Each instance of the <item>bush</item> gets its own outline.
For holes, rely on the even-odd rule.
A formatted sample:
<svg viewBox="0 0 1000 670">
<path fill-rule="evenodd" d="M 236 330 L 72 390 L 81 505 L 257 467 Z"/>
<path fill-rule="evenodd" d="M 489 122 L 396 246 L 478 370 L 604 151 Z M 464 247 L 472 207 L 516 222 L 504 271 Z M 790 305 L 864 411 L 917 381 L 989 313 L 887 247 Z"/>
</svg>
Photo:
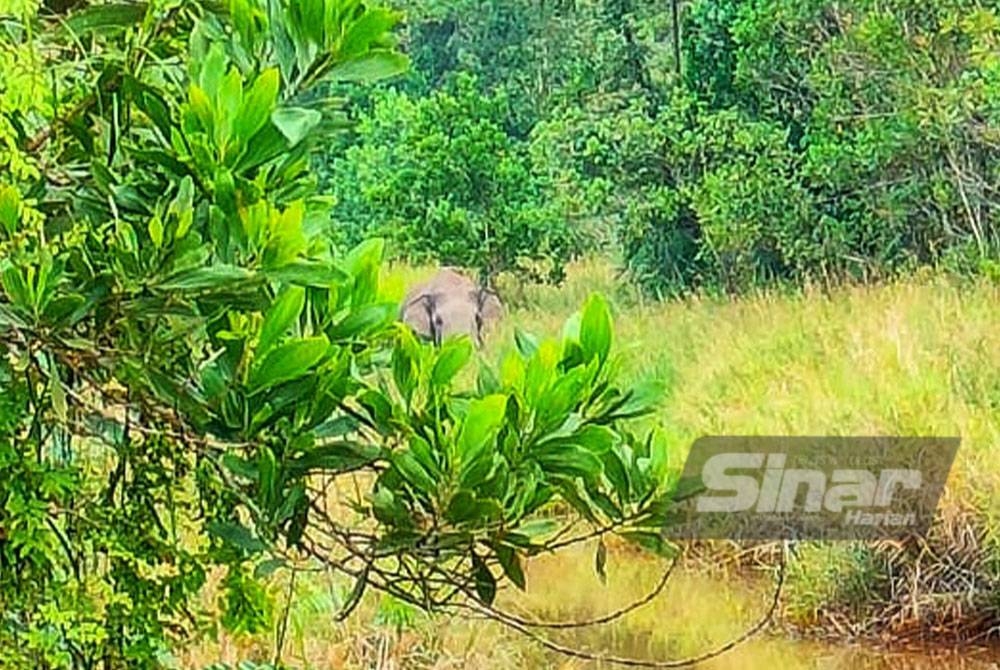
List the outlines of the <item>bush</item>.
<svg viewBox="0 0 1000 670">
<path fill-rule="evenodd" d="M 974 267 L 1000 253 L 1000 234 L 990 193 L 998 176 L 989 167 L 996 159 L 996 145 L 989 138 L 996 130 L 997 89 L 991 85 L 1000 60 L 983 45 L 996 41 L 1000 28 L 996 12 L 962 0 L 896 3 L 890 13 L 877 3 L 859 2 L 848 8 L 822 0 L 800 3 L 775 0 L 760 3 L 737 0 L 702 0 L 691 7 L 687 36 L 690 57 L 688 75 L 702 99 L 714 107 L 738 109 L 751 118 L 775 123 L 787 130 L 789 148 L 795 152 L 799 183 L 811 194 L 814 207 L 801 225 L 800 253 L 821 277 L 879 277 L 924 264 L 939 264 L 973 249 L 976 259 L 965 266 Z"/>
<path fill-rule="evenodd" d="M 525 145 L 504 130 L 509 103 L 501 91 L 488 95 L 478 92 L 475 81 L 465 77 L 452 89 L 417 99 L 391 90 L 378 97 L 371 113 L 362 118 L 357 128 L 357 145 L 348 149 L 343 159 L 334 161 L 332 181 L 338 204 L 335 214 L 339 236 L 349 245 L 373 235 L 389 238 L 396 252 L 419 261 L 430 261 L 475 268 L 487 279 L 505 270 L 535 275 L 539 263 L 547 264 L 549 278 L 559 279 L 564 264 L 582 248 L 579 232 L 570 227 L 553 197 L 549 181 L 533 171 Z"/>
<path fill-rule="evenodd" d="M 776 124 L 749 120 L 736 111 L 709 111 L 693 97 L 677 91 L 670 103 L 651 115 L 641 103 L 625 102 L 614 113 L 569 111 L 561 120 L 541 126 L 535 136 L 535 154 L 573 166 L 564 182 L 570 185 L 589 183 L 589 191 L 576 187 L 578 201 L 612 223 L 630 270 L 650 289 L 675 293 L 702 286 L 740 291 L 756 284 L 802 276 L 810 270 L 809 246 L 803 244 L 811 234 L 802 226 L 811 219 L 812 199 L 798 180 L 798 160 L 788 147 L 786 131 Z"/>
</svg>

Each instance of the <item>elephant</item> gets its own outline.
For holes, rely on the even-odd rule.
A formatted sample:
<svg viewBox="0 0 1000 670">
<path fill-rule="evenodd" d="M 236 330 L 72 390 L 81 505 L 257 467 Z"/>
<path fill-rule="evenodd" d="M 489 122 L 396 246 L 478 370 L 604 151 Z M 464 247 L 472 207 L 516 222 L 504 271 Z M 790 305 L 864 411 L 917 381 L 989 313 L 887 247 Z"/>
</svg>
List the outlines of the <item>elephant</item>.
<svg viewBox="0 0 1000 670">
<path fill-rule="evenodd" d="M 471 337 L 476 346 L 482 346 L 484 333 L 488 325 L 499 320 L 503 314 L 503 304 L 495 291 L 480 286 L 473 280 L 452 268 L 443 268 L 431 279 L 412 288 L 403 301 L 399 319 L 408 325 L 420 336 L 430 340 L 438 347 L 448 336 L 464 334 Z"/>
</svg>

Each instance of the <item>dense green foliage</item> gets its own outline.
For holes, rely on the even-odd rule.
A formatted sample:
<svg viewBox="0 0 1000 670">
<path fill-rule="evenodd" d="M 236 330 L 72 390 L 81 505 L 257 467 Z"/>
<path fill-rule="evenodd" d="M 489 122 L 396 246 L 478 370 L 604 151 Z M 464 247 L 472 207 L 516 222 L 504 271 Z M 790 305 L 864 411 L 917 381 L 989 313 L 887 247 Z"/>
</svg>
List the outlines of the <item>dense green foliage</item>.
<svg viewBox="0 0 1000 670">
<path fill-rule="evenodd" d="M 536 278 L 560 279 L 564 262 L 594 245 L 600 236 L 595 221 L 599 218 L 559 181 L 565 168 L 532 158 L 530 136 L 535 126 L 561 104 L 572 105 L 596 93 L 650 84 L 648 68 L 639 56 L 648 51 L 631 32 L 632 18 L 622 25 L 629 3 L 589 4 L 514 2 L 438 2 L 424 0 L 397 3 L 407 14 L 403 42 L 415 65 L 409 75 L 390 89 L 354 97 L 361 112 L 352 148 L 334 147 L 327 168 L 330 186 L 339 196 L 339 221 L 360 221 L 360 231 L 346 231 L 350 241 L 375 232 L 397 241 L 395 252 L 420 260 L 433 260 L 475 268 L 488 278 L 508 269 Z"/>
<path fill-rule="evenodd" d="M 411 108 L 434 107 L 449 99 L 456 80 L 471 73 L 487 100 L 502 89 L 506 108 L 500 121 L 487 108 L 468 107 L 530 145 L 531 173 L 522 182 L 545 185 L 541 198 L 588 246 L 616 239 L 628 268 L 648 287 L 669 293 L 704 288 L 739 291 L 759 284 L 882 278 L 926 264 L 958 271 L 997 273 L 1000 239 L 996 222 L 998 69 L 999 7 L 966 0 L 841 3 L 824 0 L 696 0 L 681 5 L 682 44 L 676 45 L 671 4 L 629 0 L 583 0 L 571 3 L 525 0 L 460 3 L 408 0 L 404 47 L 413 56 L 415 71 L 401 86 Z M 422 252 L 437 249 L 442 230 L 425 222 L 441 202 L 441 191 L 408 193 L 404 182 L 379 197 L 385 202 L 406 201 L 413 212 L 395 220 L 392 227 Z M 344 174 L 348 185 L 356 181 L 360 163 L 374 180 L 391 173 L 395 150 L 412 154 L 412 136 L 360 133 Z M 509 225 L 503 217 L 490 214 L 492 192 L 458 191 L 462 207 L 483 212 L 492 225 L 479 227 L 479 240 Z M 425 126 L 413 124 L 430 145 L 466 158 L 473 151 L 495 152 L 471 162 L 478 165 L 500 155 L 497 145 L 453 147 L 434 139 Z M 370 129 L 394 102 L 365 103 L 358 107 Z"/>
<path fill-rule="evenodd" d="M 392 91 L 378 97 L 372 112 L 356 127 L 358 144 L 347 150 L 344 160 L 335 162 L 334 193 L 337 197 L 336 230 L 353 244 L 372 235 L 389 238 L 396 252 L 421 260 L 437 260 L 447 264 L 478 268 L 486 279 L 508 270 L 537 274 L 541 270 L 558 277 L 564 262 L 579 250 L 580 242 L 550 193 L 551 186 L 532 167 L 525 142 L 510 136 L 504 127 L 509 101 L 505 96 L 478 93 L 472 80 L 459 80 L 452 91 L 439 91 L 417 99 Z"/>
<path fill-rule="evenodd" d="M 399 73 L 407 67 L 390 34 L 398 15 L 354 0 L 234 0 L 226 4 L 160 0 L 146 4 L 76 3 L 66 16 L 33 2 L 0 3 L 0 142 L 0 487 L 0 666 L 7 668 L 150 668 L 168 663 L 171 642 L 207 624 L 197 598 L 211 569 L 222 566 L 220 623 L 245 633 L 269 627 L 272 607 L 262 581 L 277 569 L 305 567 L 313 559 L 355 581 L 355 600 L 370 586 L 429 610 L 472 597 L 488 607 L 502 578 L 523 586 L 522 557 L 554 546 L 533 515 L 562 500 L 602 532 L 619 531 L 644 545 L 654 543 L 663 460 L 658 442 L 634 438 L 623 422 L 648 410 L 652 396 L 616 385 L 608 306 L 595 295 L 557 341 L 522 337 L 496 370 L 484 365 L 473 390 L 456 383 L 473 358 L 467 339 L 430 350 L 394 321 L 399 306 L 379 286 L 383 241 L 370 239 L 342 254 L 335 252 L 329 198 L 317 193 L 309 157 L 342 119 L 338 102 L 317 93 L 327 83 L 369 82 Z M 355 493 L 337 514 L 328 513 L 328 495 L 347 476 Z"/>
<path fill-rule="evenodd" d="M 693 6 L 687 31 L 687 80 L 700 79 L 702 98 L 712 109 L 729 108 L 753 123 L 764 121 L 776 125 L 793 153 L 793 180 L 808 194 L 800 211 L 808 215 L 790 228 L 779 221 L 767 226 L 795 238 L 796 249 L 781 252 L 781 276 L 878 276 L 926 263 L 945 264 L 959 270 L 995 268 L 1000 239 L 992 197 L 999 176 L 995 172 L 998 92 L 995 81 L 1000 63 L 994 47 L 1000 34 L 997 7 L 966 1 L 880 3 L 860 1 L 847 6 L 828 2 L 770 2 L 698 2 Z M 768 224 L 763 212 L 746 208 L 742 217 Z"/>
</svg>

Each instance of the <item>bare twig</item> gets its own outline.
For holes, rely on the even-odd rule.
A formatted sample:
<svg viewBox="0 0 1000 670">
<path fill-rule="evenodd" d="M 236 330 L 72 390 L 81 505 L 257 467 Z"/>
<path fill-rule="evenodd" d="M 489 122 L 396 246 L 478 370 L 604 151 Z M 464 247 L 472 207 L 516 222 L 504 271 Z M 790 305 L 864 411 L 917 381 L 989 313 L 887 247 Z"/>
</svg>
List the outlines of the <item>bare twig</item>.
<svg viewBox="0 0 1000 670">
<path fill-rule="evenodd" d="M 530 626 L 518 623 L 510 618 L 504 618 L 487 606 L 477 602 L 472 603 L 473 609 L 477 609 L 487 616 L 526 636 L 547 649 L 572 658 L 631 667 L 656 668 L 675 668 L 690 667 L 723 655 L 745 642 L 762 631 L 771 622 L 778 607 L 785 580 L 787 558 L 783 550 L 778 568 L 777 583 L 769 607 L 763 616 L 752 626 L 735 638 L 716 648 L 696 656 L 682 659 L 660 661 L 640 659 L 588 652 L 558 643 L 532 630 Z"/>
</svg>

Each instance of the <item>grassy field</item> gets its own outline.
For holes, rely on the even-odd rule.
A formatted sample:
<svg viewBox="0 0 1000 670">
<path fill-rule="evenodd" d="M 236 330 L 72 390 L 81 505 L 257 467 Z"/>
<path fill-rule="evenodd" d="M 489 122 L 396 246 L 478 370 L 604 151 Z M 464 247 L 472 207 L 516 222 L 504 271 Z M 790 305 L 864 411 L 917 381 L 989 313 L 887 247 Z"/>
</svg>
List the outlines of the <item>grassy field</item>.
<svg viewBox="0 0 1000 670">
<path fill-rule="evenodd" d="M 927 627 L 980 635 L 999 620 L 991 590 L 997 588 L 1000 554 L 994 530 L 1000 502 L 1000 287 L 985 283 L 958 283 L 930 276 L 887 286 L 761 294 L 735 300 L 703 298 L 667 303 L 647 302 L 621 282 L 607 263 L 595 261 L 575 265 L 563 287 L 507 287 L 513 303 L 509 320 L 489 339 L 487 357 L 508 343 L 515 325 L 537 333 L 555 333 L 590 291 L 603 291 L 615 301 L 617 349 L 627 378 L 654 376 L 666 382 L 667 392 L 655 421 L 669 436 L 679 468 L 693 439 L 706 434 L 846 434 L 960 435 L 963 443 L 929 544 L 919 548 L 807 544 L 792 567 L 782 609 L 786 626 L 845 635 L 926 632 Z M 314 576 L 298 580 L 284 655 L 286 663 L 307 668 L 362 667 L 588 667 L 544 652 L 532 643 L 486 622 L 428 619 L 372 598 L 344 625 L 331 620 L 345 596 L 344 587 Z M 744 573 L 686 570 L 660 599 L 629 618 L 595 632 L 556 636 L 565 643 L 639 656 L 674 657 L 704 650 L 736 633 L 763 610 L 766 584 Z M 657 580 L 658 562 L 621 549 L 612 553 L 609 582 L 604 586 L 594 577 L 592 555 L 584 551 L 536 560 L 529 567 L 528 594 L 503 594 L 509 605 L 549 618 L 570 618 L 607 611 L 640 594 Z M 273 634 L 235 639 L 225 635 L 182 652 L 182 667 L 199 668 L 218 660 L 267 659 L 274 645 Z M 753 643 L 716 667 L 768 667 L 791 653 L 782 639 Z M 397 294 L 426 270 L 396 267 L 385 282 Z M 809 648 L 798 642 L 792 658 L 809 658 Z"/>
</svg>

